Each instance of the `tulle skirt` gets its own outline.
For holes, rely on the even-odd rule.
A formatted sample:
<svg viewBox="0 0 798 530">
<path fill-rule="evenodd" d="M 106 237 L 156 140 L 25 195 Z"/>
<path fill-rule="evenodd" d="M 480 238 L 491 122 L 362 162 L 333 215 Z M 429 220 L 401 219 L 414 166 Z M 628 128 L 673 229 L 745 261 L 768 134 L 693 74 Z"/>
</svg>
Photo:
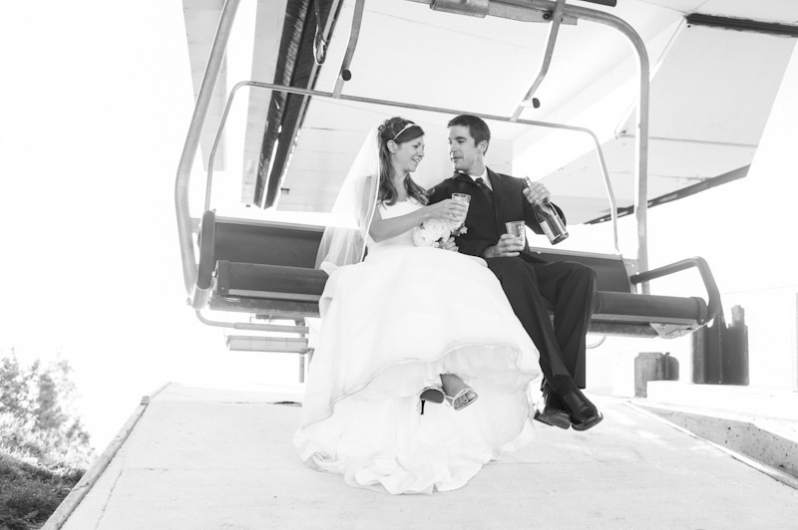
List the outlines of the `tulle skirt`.
<svg viewBox="0 0 798 530">
<path fill-rule="evenodd" d="M 322 325 L 310 367 L 300 427 L 293 439 L 301 457 L 313 469 L 341 473 L 349 485 L 396 493 L 427 493 L 451 490 L 464 486 L 486 463 L 527 442 L 533 430 L 529 422 L 531 381 L 540 375 L 537 350 L 515 316 L 498 281 L 481 260 L 449 251 L 423 247 L 403 247 L 374 253 L 362 264 L 339 268 L 329 278 L 321 301 Z M 457 412 L 450 405 L 427 403 L 421 416 L 419 394 L 425 387 L 440 384 L 440 374 L 457 374 L 480 395 L 475 403 Z"/>
</svg>

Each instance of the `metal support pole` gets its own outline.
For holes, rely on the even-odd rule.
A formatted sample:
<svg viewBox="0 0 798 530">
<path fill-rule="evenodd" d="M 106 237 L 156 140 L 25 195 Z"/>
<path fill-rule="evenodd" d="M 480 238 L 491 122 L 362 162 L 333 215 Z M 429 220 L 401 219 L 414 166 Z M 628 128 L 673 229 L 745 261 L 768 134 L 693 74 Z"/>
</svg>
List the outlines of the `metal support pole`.
<svg viewBox="0 0 798 530">
<path fill-rule="evenodd" d="M 362 21 L 365 0 L 357 0 L 354 11 L 352 24 L 348 43 L 336 83 L 333 91 L 336 98 L 340 97 L 344 82 L 351 80 L 351 71 L 349 70 L 354 53 L 356 48 Z"/>
<path fill-rule="evenodd" d="M 547 41 L 547 45 L 542 63 L 537 77 L 512 116 L 511 120 L 516 121 L 523 111 L 525 107 L 531 104 L 535 92 L 542 83 L 546 76 L 551 62 L 558 33 L 562 20 L 563 10 L 566 0 L 556 0 L 556 4 L 553 13 Z"/>
<path fill-rule="evenodd" d="M 203 126 L 208 113 L 214 88 L 219 75 L 238 6 L 240 0 L 226 0 L 211 50 L 191 121 L 178 168 L 175 187 L 175 201 L 184 280 L 186 292 L 192 293 L 197 274 L 197 267 L 192 238 L 192 232 L 189 203 L 189 185 L 191 169 L 198 149 Z"/>
</svg>

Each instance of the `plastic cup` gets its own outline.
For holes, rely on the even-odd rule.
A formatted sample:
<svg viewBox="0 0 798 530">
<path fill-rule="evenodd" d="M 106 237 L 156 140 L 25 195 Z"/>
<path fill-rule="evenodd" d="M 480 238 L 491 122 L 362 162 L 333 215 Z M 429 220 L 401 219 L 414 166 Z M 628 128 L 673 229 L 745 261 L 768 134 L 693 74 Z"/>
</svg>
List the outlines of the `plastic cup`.
<svg viewBox="0 0 798 530">
<path fill-rule="evenodd" d="M 471 197 L 469 194 L 461 193 L 453 193 L 451 197 L 455 202 L 461 203 L 466 206 L 466 216 L 470 202 Z M 458 220 L 461 224 L 465 222 L 465 215 L 463 218 Z"/>
<path fill-rule="evenodd" d="M 522 244 L 526 245 L 526 225 L 524 221 L 513 221 L 505 223 L 507 233 L 515 238 L 519 238 L 522 240 Z"/>
</svg>

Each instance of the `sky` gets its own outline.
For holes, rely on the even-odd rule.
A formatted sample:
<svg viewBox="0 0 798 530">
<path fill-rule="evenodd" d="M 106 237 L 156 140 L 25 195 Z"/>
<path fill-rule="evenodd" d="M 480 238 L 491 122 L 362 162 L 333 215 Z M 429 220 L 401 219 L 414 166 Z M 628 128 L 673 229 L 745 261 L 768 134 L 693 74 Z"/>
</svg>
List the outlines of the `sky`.
<svg viewBox="0 0 798 530">
<path fill-rule="evenodd" d="M 0 2 L 0 44 L 3 81 L 0 86 L 0 279 L 3 302 L 0 307 L 0 356 L 14 348 L 23 363 L 60 356 L 71 361 L 80 398 L 77 404 L 97 450 L 102 451 L 144 397 L 170 381 L 200 385 L 253 384 L 294 384 L 298 361 L 294 356 L 279 354 L 249 354 L 226 351 L 224 331 L 202 325 L 185 302 L 174 205 L 174 178 L 193 109 L 193 96 L 181 2 L 146 0 L 132 2 L 36 0 L 37 2 Z"/>
</svg>

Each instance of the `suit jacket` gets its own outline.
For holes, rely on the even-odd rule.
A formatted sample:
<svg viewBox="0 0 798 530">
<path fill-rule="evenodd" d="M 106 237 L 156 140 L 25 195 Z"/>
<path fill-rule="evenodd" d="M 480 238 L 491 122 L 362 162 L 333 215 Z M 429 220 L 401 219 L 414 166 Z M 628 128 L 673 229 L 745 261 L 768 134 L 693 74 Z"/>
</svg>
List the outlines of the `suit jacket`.
<svg viewBox="0 0 798 530">
<path fill-rule="evenodd" d="M 429 203 L 435 203 L 451 197 L 451 193 L 465 193 L 472 195 L 466 220 L 467 232 L 455 239 L 461 253 L 482 257 L 487 247 L 497 244 L 502 234 L 506 233 L 505 222 L 523 220 L 536 234 L 544 234 L 535 216 L 532 206 L 523 194 L 525 185 L 522 179 L 496 173 L 488 168 L 487 171 L 493 191 L 493 201 L 496 208 L 491 208 L 490 203 L 473 179 L 467 175 L 458 173 L 440 183 L 429 191 Z M 540 262 L 544 261 L 530 252 L 527 247 L 522 254 L 527 261 Z M 565 222 L 565 218 L 561 209 L 555 205 L 556 210 Z"/>
</svg>

